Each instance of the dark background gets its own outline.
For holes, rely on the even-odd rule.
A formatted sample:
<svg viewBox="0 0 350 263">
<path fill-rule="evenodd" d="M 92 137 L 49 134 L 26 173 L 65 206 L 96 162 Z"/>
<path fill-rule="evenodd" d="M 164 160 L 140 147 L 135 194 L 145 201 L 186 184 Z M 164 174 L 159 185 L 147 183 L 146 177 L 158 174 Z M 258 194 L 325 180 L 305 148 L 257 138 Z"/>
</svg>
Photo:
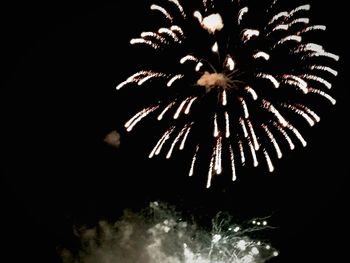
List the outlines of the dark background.
<svg viewBox="0 0 350 263">
<path fill-rule="evenodd" d="M 1 223 L 2 256 L 11 258 L 11 262 L 31 261 L 36 262 L 59 262 L 58 251 L 60 247 L 73 245 L 72 226 L 76 224 L 92 224 L 101 219 L 116 220 L 125 207 L 138 208 L 146 205 L 153 200 L 164 200 L 205 220 L 220 210 L 228 211 L 240 219 L 249 219 L 256 216 L 272 215 L 271 222 L 279 228 L 270 236 L 272 244 L 282 252 L 273 262 L 336 262 L 346 258 L 346 240 L 348 236 L 347 176 L 349 175 L 347 163 L 348 133 L 346 107 L 349 96 L 347 84 L 347 39 L 345 4 L 339 0 L 323 3 L 312 1 L 312 17 L 319 23 L 327 25 L 326 42 L 328 49 L 342 57 L 338 65 L 339 76 L 334 84 L 334 95 L 338 102 L 336 106 L 321 110 L 322 121 L 306 133 L 308 147 L 304 149 L 300 147 L 276 163 L 276 172 L 271 175 L 259 168 L 247 171 L 233 185 L 226 187 L 217 187 L 207 190 L 185 176 L 186 167 L 181 166 L 181 158 L 165 162 L 158 159 L 149 161 L 144 154 L 147 149 L 141 147 L 143 139 L 123 136 L 121 148 L 116 150 L 103 142 L 104 136 L 112 130 L 119 129 L 125 103 L 116 105 L 118 97 L 114 87 L 128 75 L 137 58 L 133 57 L 127 42 L 144 28 L 144 22 L 148 14 L 148 1 L 129 0 L 111 3 L 104 1 L 90 3 L 61 1 L 14 3 L 0 6 L 1 62 L 2 66 L 1 83 L 1 183 L 0 187 Z"/>
</svg>

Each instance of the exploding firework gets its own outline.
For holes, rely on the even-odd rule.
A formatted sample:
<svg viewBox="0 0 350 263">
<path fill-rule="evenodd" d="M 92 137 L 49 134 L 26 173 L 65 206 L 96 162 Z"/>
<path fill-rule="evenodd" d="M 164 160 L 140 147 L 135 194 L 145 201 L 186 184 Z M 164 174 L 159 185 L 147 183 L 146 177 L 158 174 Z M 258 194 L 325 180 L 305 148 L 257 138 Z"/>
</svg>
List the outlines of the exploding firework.
<svg viewBox="0 0 350 263">
<path fill-rule="evenodd" d="M 149 153 L 150 159 L 163 151 L 168 159 L 177 150 L 183 150 L 186 145 L 192 152 L 192 160 L 188 162 L 190 176 L 195 175 L 199 157 L 208 160 L 206 186 L 211 187 L 213 175 L 221 174 L 224 168 L 230 171 L 232 180 L 236 180 L 237 169 L 248 164 L 257 167 L 261 159 L 269 172 L 274 172 L 273 160 L 282 158 L 282 151 L 291 150 L 300 145 L 305 147 L 307 143 L 296 123 L 304 121 L 310 127 L 321 120 L 314 108 L 322 101 L 335 105 L 336 100 L 328 93 L 332 86 L 331 82 L 337 74 L 333 64 L 340 58 L 336 55 L 326 51 L 322 45 L 315 43 L 319 33 L 327 28 L 323 25 L 311 24 L 308 14 L 311 6 L 307 4 L 285 9 L 276 1 L 242 1 L 238 0 L 226 1 L 205 0 L 198 2 L 183 4 L 178 0 L 163 0 L 151 5 L 151 10 L 161 17 L 162 27 L 141 33 L 139 37 L 131 39 L 130 43 L 160 55 L 159 65 L 136 72 L 117 86 L 117 90 L 127 88 L 145 87 L 161 87 L 154 95 L 154 99 L 144 108 L 135 114 L 124 125 L 128 132 L 132 131 L 140 121 L 147 117 L 153 117 L 161 121 L 166 121 L 169 125 Z"/>
<path fill-rule="evenodd" d="M 100 222 L 98 227 L 89 229 L 83 228 L 75 232 L 80 238 L 82 247 L 76 254 L 65 249 L 63 256 L 63 263 L 101 263 L 110 262 L 133 263 L 137 262 L 154 263 L 262 263 L 273 257 L 278 256 L 278 251 L 265 241 L 257 239 L 256 235 L 270 228 L 265 220 L 252 220 L 243 224 L 234 223 L 231 217 L 219 213 L 212 221 L 212 229 L 208 230 L 201 228 L 193 222 L 186 221 L 173 209 L 162 203 L 152 202 L 149 207 L 140 213 L 128 212 L 118 221 L 113 226 L 104 221 Z M 255 237 L 251 238 L 254 232 Z"/>
</svg>

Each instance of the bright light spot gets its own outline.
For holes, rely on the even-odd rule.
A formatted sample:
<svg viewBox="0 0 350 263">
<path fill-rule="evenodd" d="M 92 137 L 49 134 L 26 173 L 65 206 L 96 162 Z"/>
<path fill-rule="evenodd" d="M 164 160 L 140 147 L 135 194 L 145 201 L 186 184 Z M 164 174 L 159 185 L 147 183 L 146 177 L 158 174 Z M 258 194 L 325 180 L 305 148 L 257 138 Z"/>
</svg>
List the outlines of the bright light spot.
<svg viewBox="0 0 350 263">
<path fill-rule="evenodd" d="M 222 236 L 218 234 L 215 234 L 213 237 L 212 242 L 215 243 L 216 243 L 220 240 Z"/>
<path fill-rule="evenodd" d="M 259 254 L 259 250 L 255 247 L 253 247 L 251 251 L 254 255 L 255 255 Z"/>
<path fill-rule="evenodd" d="M 217 31 L 220 31 L 224 26 L 223 21 L 220 15 L 221 14 L 215 13 L 217 14 L 212 14 L 208 16 L 203 19 L 201 24 L 203 28 L 207 30 L 209 33 L 213 34 Z"/>
<path fill-rule="evenodd" d="M 215 53 L 219 52 L 218 51 L 218 45 L 216 41 L 212 47 L 212 51 Z"/>
<path fill-rule="evenodd" d="M 244 251 L 246 248 L 247 243 L 243 240 L 241 240 L 237 242 L 237 246 L 240 250 Z"/>
</svg>

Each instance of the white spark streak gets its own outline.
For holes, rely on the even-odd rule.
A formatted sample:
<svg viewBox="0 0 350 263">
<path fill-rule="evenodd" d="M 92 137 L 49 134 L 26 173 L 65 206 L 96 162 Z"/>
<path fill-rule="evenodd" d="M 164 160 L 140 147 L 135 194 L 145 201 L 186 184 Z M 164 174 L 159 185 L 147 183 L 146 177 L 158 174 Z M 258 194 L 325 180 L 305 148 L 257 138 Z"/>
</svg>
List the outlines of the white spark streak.
<svg viewBox="0 0 350 263">
<path fill-rule="evenodd" d="M 339 56 L 335 54 L 329 52 L 325 52 L 325 51 L 323 52 L 316 52 L 308 54 L 307 53 L 307 57 L 314 57 L 314 56 L 318 57 L 322 56 L 320 57 L 327 57 L 332 59 L 336 61 L 340 60 L 339 59 Z"/>
<path fill-rule="evenodd" d="M 169 80 L 167 84 L 168 87 L 171 87 L 173 83 L 177 80 L 181 79 L 185 76 L 181 74 L 178 74 L 176 75 Z"/>
<path fill-rule="evenodd" d="M 306 81 L 299 77 L 294 75 L 289 75 L 287 74 L 282 76 L 286 81 L 287 84 L 298 87 L 304 94 L 307 94 L 308 92 L 308 83 Z"/>
<path fill-rule="evenodd" d="M 148 157 L 149 158 L 154 158 L 152 157 L 156 154 L 155 153 L 160 145 L 163 141 L 166 136 L 167 136 L 167 132 L 165 132 L 161 138 L 160 138 L 155 146 L 152 150 Z"/>
<path fill-rule="evenodd" d="M 197 154 L 199 149 L 199 145 L 197 145 L 196 148 L 194 155 L 192 159 L 191 166 L 189 174 L 190 177 L 193 176 L 194 172 L 194 166 L 197 158 Z"/>
<path fill-rule="evenodd" d="M 166 11 L 166 9 L 158 5 L 154 4 L 152 4 L 150 8 L 152 10 L 156 10 L 160 12 L 171 22 L 173 21 L 173 17 Z"/>
<path fill-rule="evenodd" d="M 327 66 L 315 65 L 313 65 L 309 67 L 312 70 L 319 70 L 327 72 L 335 76 L 339 75 L 337 74 L 339 73 L 335 70 Z"/>
<path fill-rule="evenodd" d="M 198 59 L 192 55 L 187 55 L 185 56 L 180 59 L 180 63 L 183 64 L 188 61 L 191 61 L 198 62 Z"/>
<path fill-rule="evenodd" d="M 186 131 L 182 141 L 180 145 L 179 150 L 183 150 L 188 136 L 191 130 L 193 123 L 193 121 L 191 124 L 186 127 Z"/>
<path fill-rule="evenodd" d="M 198 23 L 202 23 L 203 18 L 200 12 L 199 11 L 195 11 L 193 14 L 194 17 L 198 19 L 197 20 L 200 22 Z"/>
<path fill-rule="evenodd" d="M 295 145 L 293 143 L 291 139 L 287 133 L 284 129 L 279 123 L 275 122 L 273 122 L 273 124 L 277 129 L 283 136 L 286 140 L 287 141 L 289 146 L 291 150 L 294 150 L 295 149 Z"/>
<path fill-rule="evenodd" d="M 287 31 L 289 29 L 289 25 L 287 24 L 278 24 L 280 25 L 276 25 L 267 35 L 269 35 L 273 32 L 275 32 L 279 30 L 282 30 Z"/>
<path fill-rule="evenodd" d="M 267 79 L 273 84 L 275 88 L 279 88 L 280 84 L 275 77 L 269 74 L 262 73 L 258 73 L 256 77 L 260 78 Z"/>
<path fill-rule="evenodd" d="M 274 46 L 275 49 L 276 47 L 285 43 L 289 41 L 293 41 L 301 43 L 300 42 L 302 41 L 302 37 L 297 35 L 290 35 L 288 36 L 283 38 L 277 42 Z"/>
<path fill-rule="evenodd" d="M 215 113 L 213 122 L 214 124 L 214 130 L 213 135 L 214 137 L 218 137 L 219 133 L 217 121 L 217 114 Z"/>
<path fill-rule="evenodd" d="M 256 167 L 258 166 L 258 163 L 256 153 L 253 145 L 249 137 L 248 138 L 248 143 L 251 153 L 253 160 L 253 166 Z"/>
<path fill-rule="evenodd" d="M 275 150 L 277 155 L 278 159 L 282 158 L 282 153 L 280 149 L 279 145 L 276 140 L 274 136 L 270 130 L 268 128 L 266 124 L 262 124 L 262 127 L 264 131 L 265 131 L 274 147 Z"/>
<path fill-rule="evenodd" d="M 140 72 L 135 74 L 127 79 L 127 82 L 137 82 L 138 86 L 140 86 L 144 84 L 147 81 L 153 78 L 158 78 L 166 76 L 165 74 L 161 73 L 154 72 L 150 71 L 140 71 Z M 118 87 L 117 88 L 118 90 Z"/>
<path fill-rule="evenodd" d="M 314 121 L 319 122 L 320 122 L 320 117 L 313 111 L 309 108 L 304 105 L 300 104 L 296 104 L 296 106 L 300 108 L 310 115 L 314 120 Z"/>
<path fill-rule="evenodd" d="M 185 131 L 186 130 L 186 126 L 182 128 L 180 132 L 179 132 L 177 136 L 174 140 L 167 154 L 166 158 L 169 159 L 171 156 L 174 148 L 177 143 Z"/>
<path fill-rule="evenodd" d="M 304 110 L 300 109 L 299 109 L 293 105 L 288 104 L 286 103 L 282 103 L 284 104 L 280 104 L 284 107 L 288 109 L 289 109 L 302 117 L 307 121 L 310 126 L 314 126 L 315 125 L 315 121 L 307 114 L 306 113 Z"/>
<path fill-rule="evenodd" d="M 164 44 L 165 42 L 166 44 L 166 42 L 165 38 L 154 32 L 142 32 L 141 35 L 142 38 L 145 38 L 152 37 Z"/>
<path fill-rule="evenodd" d="M 273 114 L 274 114 L 278 121 L 283 127 L 287 127 L 288 126 L 288 122 L 285 119 L 273 105 L 269 102 L 265 100 L 262 100 L 263 105 L 261 106 L 266 109 Z"/>
<path fill-rule="evenodd" d="M 284 11 L 282 12 L 281 12 L 272 17 L 272 18 L 268 23 L 268 25 L 272 24 L 277 21 L 281 18 L 283 17 L 284 18 L 288 17 L 289 13 L 288 15 L 288 12 Z"/>
<path fill-rule="evenodd" d="M 183 100 L 177 110 L 173 117 L 174 119 L 178 119 L 179 116 L 183 109 L 185 105 L 188 101 L 190 98 L 187 98 Z"/>
<path fill-rule="evenodd" d="M 310 19 L 308 18 L 298 18 L 293 20 L 287 25 L 290 27 L 298 23 L 308 24 L 310 21 Z"/>
<path fill-rule="evenodd" d="M 258 98 L 257 94 L 254 89 L 249 86 L 246 86 L 245 89 L 248 93 L 252 96 L 253 100 L 257 100 Z"/>
<path fill-rule="evenodd" d="M 300 11 L 309 11 L 311 7 L 310 4 L 305 4 L 307 5 L 302 5 L 293 9 L 290 13 L 290 16 L 292 16 L 296 13 Z"/>
<path fill-rule="evenodd" d="M 216 141 L 215 152 L 215 164 L 214 169 L 216 173 L 217 174 L 221 174 L 222 170 L 222 156 L 221 158 L 222 152 L 222 138 L 223 137 L 219 136 Z"/>
<path fill-rule="evenodd" d="M 182 6 L 179 2 L 178 0 L 167 0 L 170 2 L 174 3 L 180 12 L 183 18 L 186 18 L 186 15 Z"/>
<path fill-rule="evenodd" d="M 269 172 L 273 172 L 274 171 L 274 167 L 273 165 L 270 157 L 266 150 L 264 148 L 263 152 L 268 166 Z"/>
<path fill-rule="evenodd" d="M 267 61 L 270 59 L 270 55 L 268 53 L 261 51 L 259 51 L 255 53 L 254 52 L 253 57 L 254 59 L 263 58 Z"/>
<path fill-rule="evenodd" d="M 225 137 L 228 138 L 230 137 L 230 126 L 229 115 L 226 111 L 225 114 Z"/>
<path fill-rule="evenodd" d="M 224 89 L 221 94 L 222 94 L 222 106 L 226 106 L 227 104 L 227 93 L 225 89 Z"/>
<path fill-rule="evenodd" d="M 312 31 L 319 30 L 324 31 L 326 30 L 326 26 L 324 25 L 312 25 L 314 26 L 309 26 L 299 32 L 298 35 L 304 33 L 306 33 Z"/>
<path fill-rule="evenodd" d="M 250 133 L 253 140 L 253 143 L 255 151 L 258 151 L 260 147 L 260 146 L 258 142 L 257 137 L 252 124 L 250 121 L 251 120 L 246 120 L 246 122 L 247 122 Z"/>
<path fill-rule="evenodd" d="M 194 101 L 198 99 L 198 97 L 193 97 L 187 105 L 187 106 L 184 112 L 187 116 L 190 112 L 191 107 L 194 102 Z"/>
<path fill-rule="evenodd" d="M 309 92 L 312 93 L 317 94 L 327 99 L 328 100 L 334 105 L 336 104 L 336 100 L 333 97 L 326 93 L 320 90 L 312 88 L 309 88 Z"/>
<path fill-rule="evenodd" d="M 174 32 L 176 32 L 180 34 L 180 36 L 184 37 L 184 34 L 182 28 L 176 25 L 173 25 L 169 28 Z"/>
<path fill-rule="evenodd" d="M 244 152 L 243 145 L 242 141 L 238 141 L 238 143 L 241 159 L 241 163 L 243 167 L 245 164 L 245 156 Z"/>
<path fill-rule="evenodd" d="M 208 174 L 206 188 L 210 188 L 211 184 L 212 177 L 213 171 L 214 155 L 213 153 L 211 159 L 211 161 L 210 162 Z"/>
<path fill-rule="evenodd" d="M 242 97 L 239 97 L 240 102 L 243 109 L 244 114 L 244 118 L 247 119 L 249 118 L 249 113 L 247 105 L 245 101 Z"/>
<path fill-rule="evenodd" d="M 160 28 L 158 31 L 159 34 L 165 34 L 169 36 L 175 41 L 177 42 L 181 42 L 177 36 L 173 31 L 168 28 Z"/>
<path fill-rule="evenodd" d="M 137 44 L 145 44 L 153 48 L 154 49 L 158 49 L 160 46 L 149 40 L 146 40 L 142 38 L 134 38 L 130 40 L 130 44 L 132 45 Z"/>
<path fill-rule="evenodd" d="M 240 25 L 245 14 L 249 11 L 248 7 L 243 7 L 238 13 L 238 24 Z"/>
<path fill-rule="evenodd" d="M 301 77 L 318 82 L 322 84 L 329 89 L 333 88 L 332 87 L 332 84 L 324 79 L 320 77 L 313 75 L 307 74 L 303 74 L 305 75 L 301 75 Z"/>
<path fill-rule="evenodd" d="M 133 129 L 136 124 L 149 114 L 157 109 L 160 106 L 152 106 L 147 108 L 146 108 L 141 111 L 135 115 L 128 121 L 124 125 L 128 132 L 129 132 Z"/>
<path fill-rule="evenodd" d="M 243 133 L 245 138 L 249 137 L 248 136 L 248 134 L 246 126 L 244 121 L 243 118 L 240 118 L 239 121 L 242 128 Z"/>
<path fill-rule="evenodd" d="M 236 178 L 235 162 L 233 150 L 231 145 L 229 146 L 230 156 L 231 163 L 232 177 L 232 181 L 236 181 L 237 177 Z"/>
<path fill-rule="evenodd" d="M 174 126 L 172 127 L 167 131 L 165 133 L 162 138 L 163 138 L 163 139 L 158 146 L 157 150 L 155 151 L 155 155 L 159 155 L 160 152 L 164 144 L 170 137 L 170 136 L 174 130 L 175 128 Z"/>
<path fill-rule="evenodd" d="M 260 33 L 258 30 L 252 29 L 244 29 L 242 32 L 242 40 L 244 43 L 248 41 L 252 38 L 254 37 L 258 37 Z"/>
<path fill-rule="evenodd" d="M 287 128 L 292 131 L 302 144 L 304 148 L 305 147 L 307 146 L 307 143 L 303 137 L 298 130 L 299 129 L 297 129 L 293 126 L 292 125 L 288 125 Z"/>
<path fill-rule="evenodd" d="M 169 103 L 165 109 L 161 112 L 157 118 L 157 120 L 160 120 L 158 121 L 162 120 L 162 117 L 163 119 L 165 113 L 177 102 L 174 101 L 170 103 Z"/>
<path fill-rule="evenodd" d="M 151 158 L 153 158 L 154 155 L 159 155 L 160 152 L 162 147 L 166 141 L 170 138 L 170 135 L 174 130 L 175 129 L 174 126 L 173 126 L 165 132 L 161 138 L 160 138 L 155 146 L 151 152 L 148 157 Z"/>
<path fill-rule="evenodd" d="M 142 77 L 147 76 L 154 73 L 155 72 L 149 71 L 140 71 L 138 72 L 137 72 L 131 76 L 127 78 L 128 79 L 124 81 L 119 84 L 116 88 L 118 90 L 125 86 L 126 85 L 130 83 L 137 82 L 142 78 Z"/>
</svg>

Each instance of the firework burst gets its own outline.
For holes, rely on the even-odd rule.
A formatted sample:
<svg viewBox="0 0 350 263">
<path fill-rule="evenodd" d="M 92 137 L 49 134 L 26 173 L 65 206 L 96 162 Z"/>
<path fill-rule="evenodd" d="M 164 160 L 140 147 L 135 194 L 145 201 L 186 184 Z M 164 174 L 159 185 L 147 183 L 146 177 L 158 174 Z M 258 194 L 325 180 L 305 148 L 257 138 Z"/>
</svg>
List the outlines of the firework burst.
<svg viewBox="0 0 350 263">
<path fill-rule="evenodd" d="M 168 159 L 177 150 L 182 150 L 187 145 L 192 151 L 192 159 L 189 163 L 189 176 L 195 175 L 198 157 L 208 158 L 208 172 L 206 182 L 206 188 L 211 186 L 213 176 L 222 173 L 224 168 L 230 170 L 232 181 L 236 180 L 237 168 L 248 164 L 257 167 L 262 162 L 270 172 L 274 171 L 273 160 L 282 158 L 282 151 L 307 144 L 299 128 L 295 126 L 300 120 L 311 126 L 320 121 L 318 114 L 314 111 L 314 107 L 323 100 L 332 104 L 336 103 L 335 99 L 328 93 L 332 86 L 331 81 L 338 73 L 333 67 L 339 56 L 325 50 L 323 46 L 313 42 L 313 37 L 326 29 L 325 25 L 313 25 L 307 15 L 311 6 L 307 4 L 285 9 L 276 1 L 249 1 L 231 0 L 221 1 L 209 0 L 188 4 L 182 3 L 178 0 L 163 0 L 151 5 L 150 9 L 162 17 L 162 26 L 152 31 L 142 32 L 138 37 L 131 39 L 130 44 L 144 47 L 162 57 L 159 67 L 138 71 L 117 86 L 118 89 L 155 86 L 162 87 L 160 94 L 154 94 L 154 101 L 131 117 L 125 124 L 126 131 L 131 132 L 141 120 L 148 116 L 156 118 L 160 121 L 167 119 L 171 124 L 163 133 L 150 151 L 150 159 L 163 151 Z M 211 153 L 206 152 L 209 147 Z"/>
</svg>

